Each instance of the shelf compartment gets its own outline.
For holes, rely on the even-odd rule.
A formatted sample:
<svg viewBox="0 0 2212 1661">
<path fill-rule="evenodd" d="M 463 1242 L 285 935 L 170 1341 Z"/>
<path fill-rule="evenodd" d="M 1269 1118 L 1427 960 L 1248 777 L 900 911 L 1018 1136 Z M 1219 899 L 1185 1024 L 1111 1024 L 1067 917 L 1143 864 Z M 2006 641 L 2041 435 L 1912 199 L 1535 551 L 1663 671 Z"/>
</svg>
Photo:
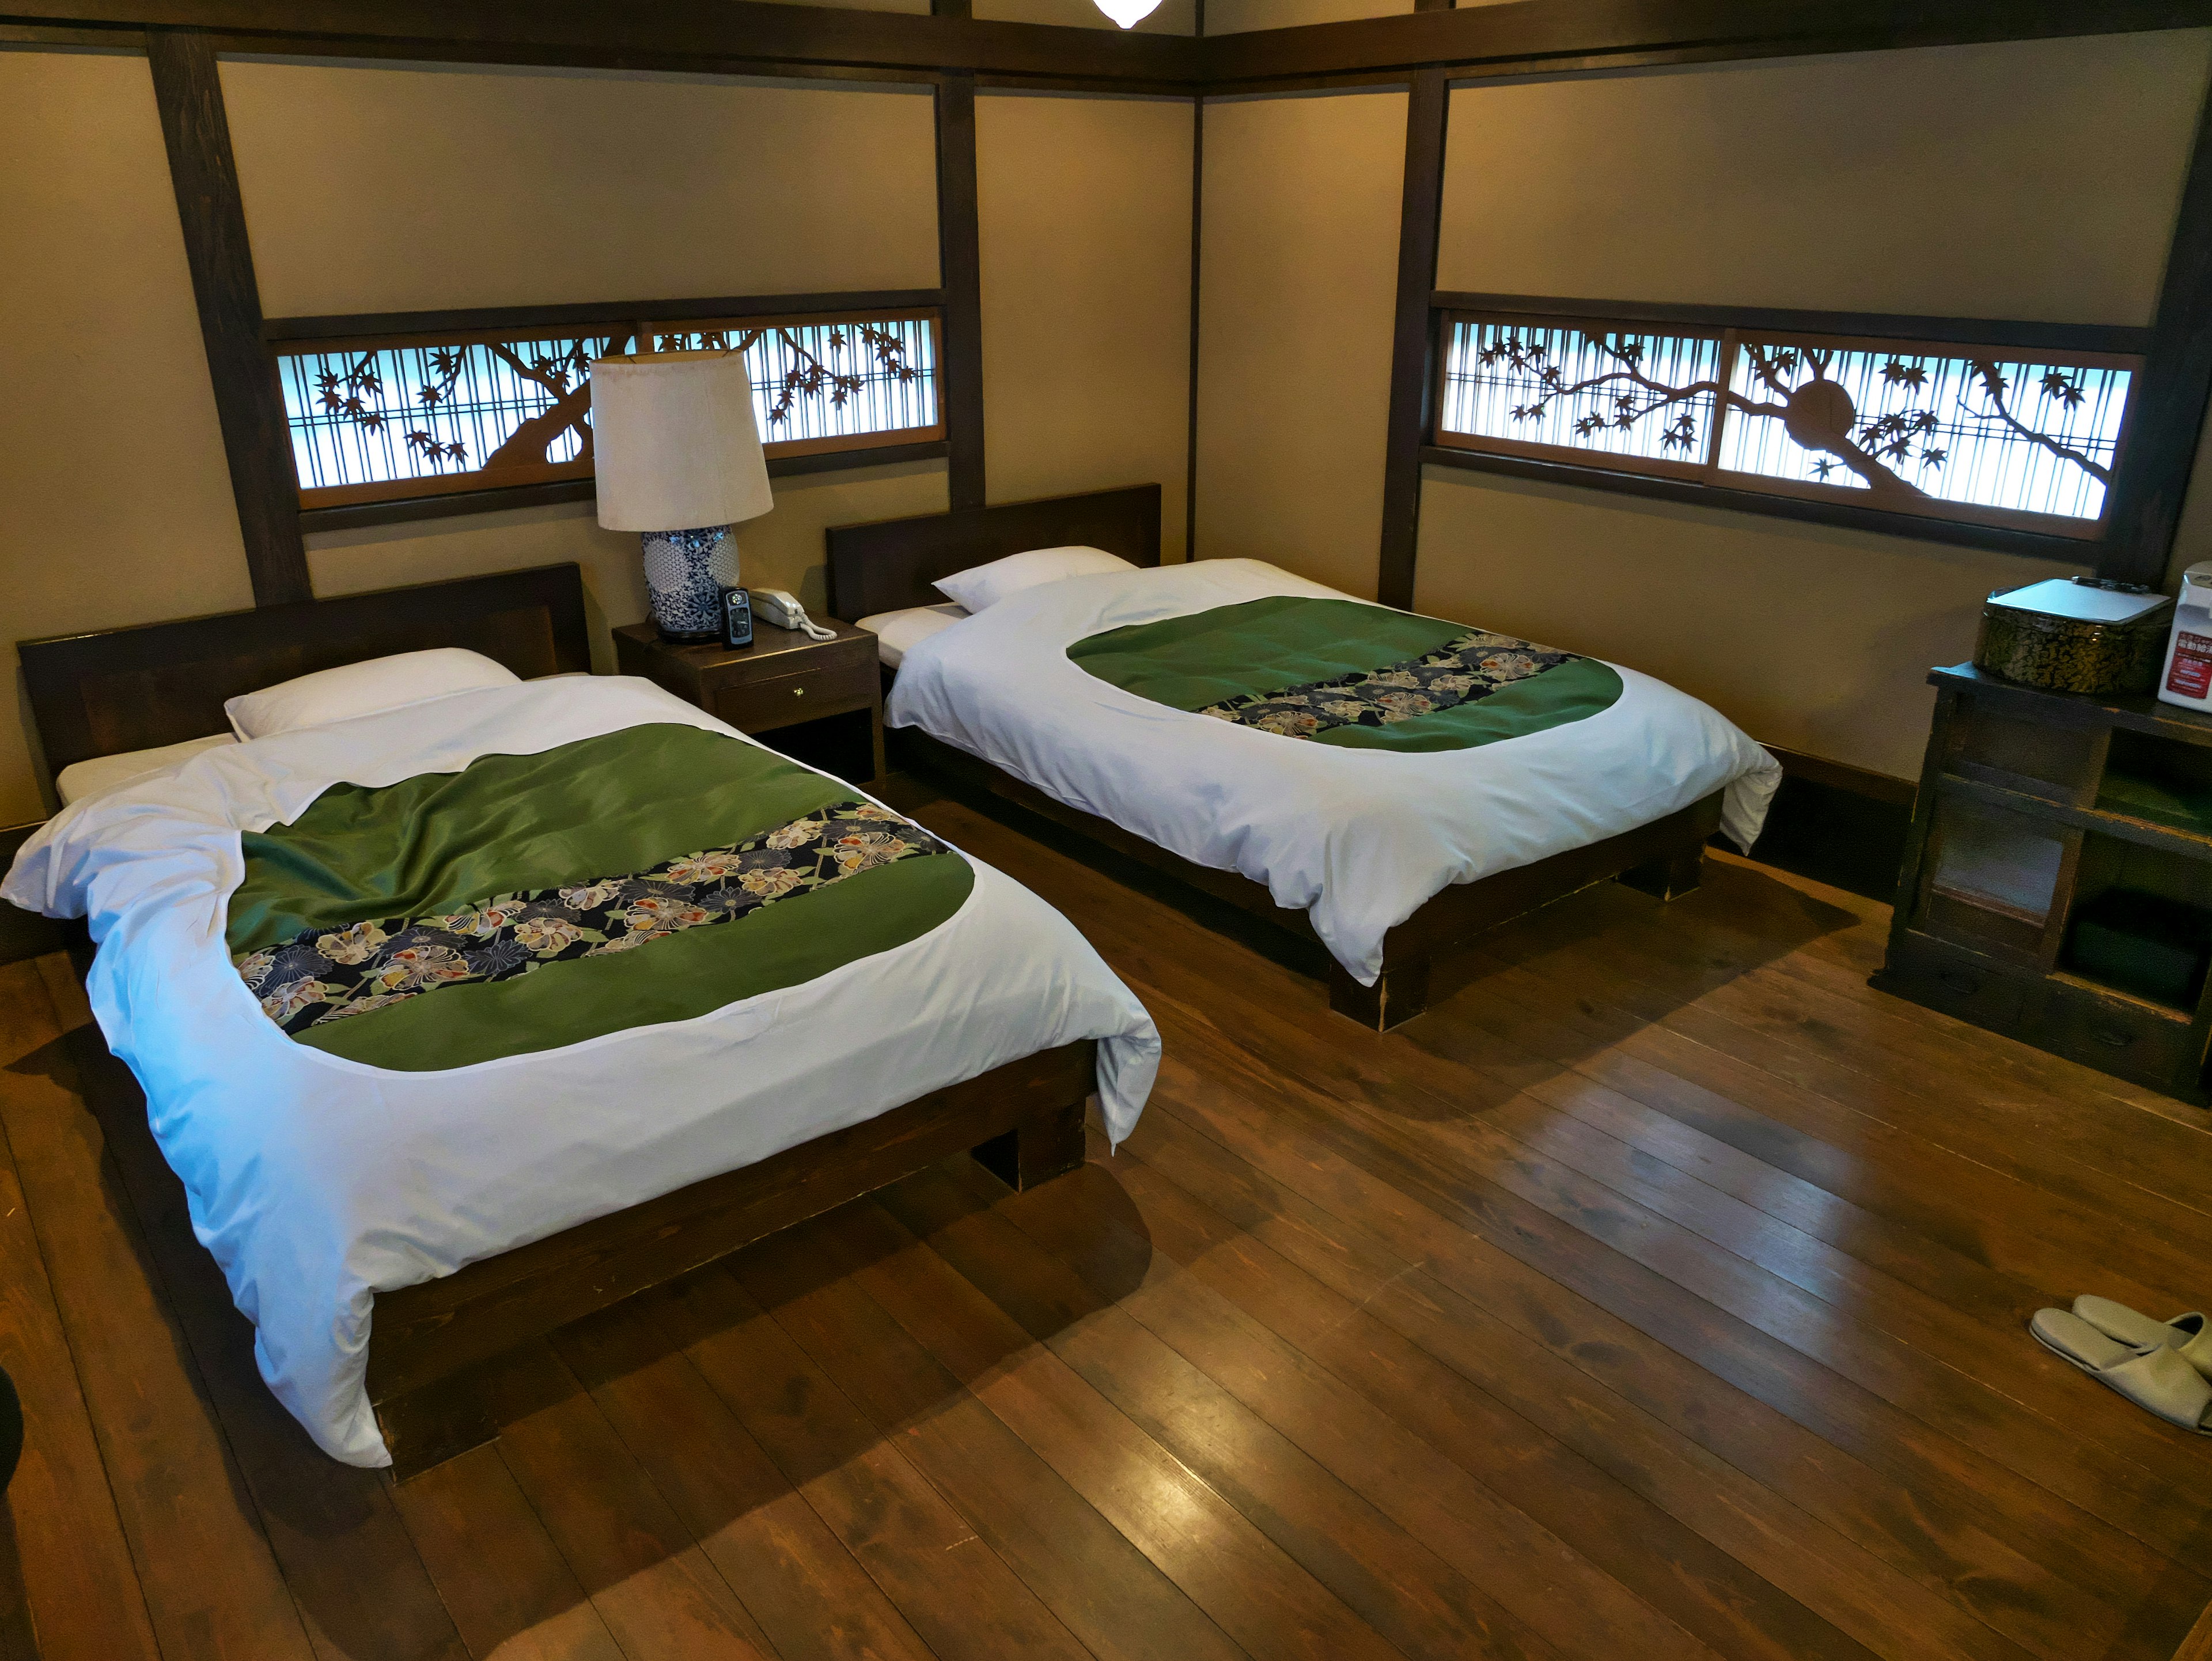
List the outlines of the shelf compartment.
<svg viewBox="0 0 2212 1661">
<path fill-rule="evenodd" d="M 2092 832 L 2084 841 L 2058 966 L 2067 976 L 2186 1016 L 2195 1011 L 2203 997 L 2208 969 L 2212 967 L 2212 866 L 2164 849 Z"/>
<path fill-rule="evenodd" d="M 2114 733 L 2095 804 L 2097 810 L 2212 838 L 2212 748 L 2125 731 Z"/>
<path fill-rule="evenodd" d="M 2014 789 L 2042 800 L 2083 806 L 2094 794 L 2107 736 L 2100 728 L 2063 727 L 1998 712 L 1982 699 L 1966 700 L 1948 741 L 1945 770 L 1956 775 Z"/>
<path fill-rule="evenodd" d="M 2040 957 L 2066 861 L 2069 833 L 2044 821 L 1971 798 L 1948 795 L 1940 808 L 1920 925 L 1931 934 L 1967 946 L 2032 959 Z"/>
</svg>

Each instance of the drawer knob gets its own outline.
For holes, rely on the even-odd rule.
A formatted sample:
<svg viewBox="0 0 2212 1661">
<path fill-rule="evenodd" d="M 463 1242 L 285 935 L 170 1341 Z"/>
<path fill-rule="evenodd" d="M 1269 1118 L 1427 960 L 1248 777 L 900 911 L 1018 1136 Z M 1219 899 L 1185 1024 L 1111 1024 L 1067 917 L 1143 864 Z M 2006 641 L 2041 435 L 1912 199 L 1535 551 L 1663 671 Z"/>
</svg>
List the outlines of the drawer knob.
<svg viewBox="0 0 2212 1661">
<path fill-rule="evenodd" d="M 795 697 L 803 697 L 805 689 L 802 686 L 793 688 L 793 694 Z"/>
<path fill-rule="evenodd" d="M 1962 994 L 1971 994 L 1980 990 L 1984 977 L 1975 973 L 1954 970 L 1946 970 L 1938 972 L 1936 978 L 1941 985 L 1950 990 Z"/>
<path fill-rule="evenodd" d="M 2100 1043 L 2116 1049 L 2128 1047 L 2133 1041 L 2134 1035 L 2123 1029 L 2111 1026 L 2100 1025 L 2092 1029 L 2091 1035 Z"/>
</svg>

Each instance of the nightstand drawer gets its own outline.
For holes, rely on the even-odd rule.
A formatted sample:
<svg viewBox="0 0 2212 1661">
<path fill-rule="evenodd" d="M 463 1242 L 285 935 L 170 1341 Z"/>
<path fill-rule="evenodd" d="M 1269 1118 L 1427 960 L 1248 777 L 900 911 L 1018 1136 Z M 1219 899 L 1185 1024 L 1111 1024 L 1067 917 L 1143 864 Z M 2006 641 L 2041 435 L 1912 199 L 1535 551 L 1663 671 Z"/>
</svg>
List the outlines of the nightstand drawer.
<svg viewBox="0 0 2212 1661">
<path fill-rule="evenodd" d="M 2165 1017 L 2155 1012 L 2064 985 L 2049 986 L 2039 1014 L 2038 1038 L 2044 1047 L 2098 1070 L 2165 1088 L 2194 1073 L 2197 1043 L 2188 1022 Z"/>
<path fill-rule="evenodd" d="M 876 695 L 878 676 L 874 659 L 854 654 L 848 662 L 828 664 L 792 674 L 725 686 L 714 693 L 713 712 L 744 733 L 759 733 L 825 715 L 871 707 Z"/>
</svg>

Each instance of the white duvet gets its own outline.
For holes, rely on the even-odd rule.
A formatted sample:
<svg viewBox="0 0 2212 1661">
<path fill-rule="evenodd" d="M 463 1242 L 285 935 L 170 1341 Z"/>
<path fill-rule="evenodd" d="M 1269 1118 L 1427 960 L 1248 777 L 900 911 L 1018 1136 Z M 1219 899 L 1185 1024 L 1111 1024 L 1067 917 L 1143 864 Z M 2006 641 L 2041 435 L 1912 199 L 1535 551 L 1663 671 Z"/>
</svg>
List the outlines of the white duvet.
<svg viewBox="0 0 2212 1661">
<path fill-rule="evenodd" d="M 1607 711 L 1544 731 L 1459 751 L 1407 754 L 1314 744 L 1164 706 L 1097 678 L 1067 659 L 1068 646 L 1103 631 L 1275 595 L 1352 598 L 1263 563 L 1240 558 L 1066 579 L 1023 591 L 907 648 L 886 714 L 891 725 L 916 727 L 1030 783 L 1065 805 L 1098 816 L 1201 866 L 1237 872 L 1267 886 L 1277 905 L 1304 910 L 1330 952 L 1364 985 L 1380 974 L 1384 935 L 1437 892 L 1632 830 L 1725 789 L 1723 829 L 1741 847 L 1755 839 L 1781 776 L 1778 763 L 1708 705 L 1620 665 L 1623 694 Z"/>
<path fill-rule="evenodd" d="M 908 944 L 694 1019 L 616 1032 L 571 1046 L 436 1073 L 388 1072 L 295 1043 L 264 1015 L 225 953 L 226 900 L 243 877 L 240 832 L 291 821 L 333 782 L 381 786 L 495 753 L 530 753 L 647 722 L 732 731 L 641 680 L 574 677 L 456 694 L 383 714 L 210 751 L 66 808 L 22 849 L 0 891 L 14 904 L 54 916 L 87 916 L 99 948 L 88 987 L 102 1033 L 144 1086 L 154 1135 L 186 1187 L 196 1232 L 222 1268 L 239 1307 L 255 1323 L 257 1360 L 271 1389 L 328 1453 L 356 1465 L 391 1463 L 362 1387 L 374 1297 L 765 1157 L 1042 1049 L 1085 1037 L 1101 1040 L 1097 1092 L 1115 1142 L 1135 1123 L 1158 1064 L 1159 1037 L 1142 1007 L 1065 918 L 1010 879 L 977 861 L 973 892 L 954 917 Z"/>
</svg>

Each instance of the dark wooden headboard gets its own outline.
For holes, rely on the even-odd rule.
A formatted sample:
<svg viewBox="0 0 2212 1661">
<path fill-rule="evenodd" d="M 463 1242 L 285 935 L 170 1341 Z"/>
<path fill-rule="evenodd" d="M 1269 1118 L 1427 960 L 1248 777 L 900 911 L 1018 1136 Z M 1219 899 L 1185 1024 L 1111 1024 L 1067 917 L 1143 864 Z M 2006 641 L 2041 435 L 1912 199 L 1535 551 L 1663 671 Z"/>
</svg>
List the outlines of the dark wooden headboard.
<svg viewBox="0 0 2212 1661">
<path fill-rule="evenodd" d="M 829 610 L 847 622 L 890 611 L 944 603 L 944 597 L 930 586 L 936 579 L 1020 551 L 1066 545 L 1097 547 L 1143 567 L 1160 564 L 1161 486 L 1153 484 L 1106 491 L 1011 503 L 830 529 L 827 532 Z"/>
<path fill-rule="evenodd" d="M 592 667 L 580 569 L 568 563 L 88 634 L 18 642 L 18 649 L 34 720 L 52 773 L 90 757 L 172 744 L 228 730 L 224 701 L 306 673 L 397 653 L 439 647 L 462 647 L 495 660 L 525 678 Z"/>
</svg>

